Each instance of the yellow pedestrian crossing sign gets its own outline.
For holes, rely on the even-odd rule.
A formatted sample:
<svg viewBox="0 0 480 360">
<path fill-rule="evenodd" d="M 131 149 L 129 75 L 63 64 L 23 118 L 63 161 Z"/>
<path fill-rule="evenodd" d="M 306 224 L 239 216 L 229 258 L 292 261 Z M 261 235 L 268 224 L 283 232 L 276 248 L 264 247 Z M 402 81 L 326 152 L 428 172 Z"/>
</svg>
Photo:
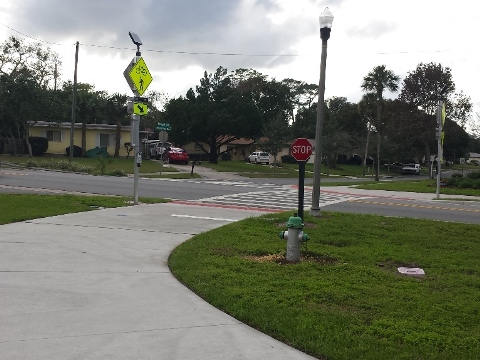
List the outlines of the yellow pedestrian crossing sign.
<svg viewBox="0 0 480 360">
<path fill-rule="evenodd" d="M 124 73 L 126 79 L 133 91 L 133 87 L 137 91 L 139 95 L 143 95 L 152 81 L 152 77 L 144 60 L 140 57 L 136 63 L 132 62 L 127 68 Z M 130 66 L 133 65 L 130 70 Z M 126 73 L 128 70 L 128 76 Z"/>
<path fill-rule="evenodd" d="M 148 112 L 148 106 L 146 103 L 142 102 L 134 102 L 133 105 L 133 113 L 137 115 L 146 115 Z"/>
</svg>

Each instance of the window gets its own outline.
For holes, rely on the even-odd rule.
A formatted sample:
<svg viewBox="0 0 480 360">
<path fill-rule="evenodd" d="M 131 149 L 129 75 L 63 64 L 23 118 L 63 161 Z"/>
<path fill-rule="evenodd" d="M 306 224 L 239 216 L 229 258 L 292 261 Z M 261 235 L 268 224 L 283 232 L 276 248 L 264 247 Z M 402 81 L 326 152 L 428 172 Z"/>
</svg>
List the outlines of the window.
<svg viewBox="0 0 480 360">
<path fill-rule="evenodd" d="M 115 146 L 115 134 L 102 134 L 101 132 L 100 137 L 100 144 L 98 144 L 102 147 L 111 147 Z"/>
<path fill-rule="evenodd" d="M 62 140 L 62 132 L 57 130 L 47 130 L 46 133 L 46 137 L 48 141 L 57 142 L 61 142 Z"/>
</svg>

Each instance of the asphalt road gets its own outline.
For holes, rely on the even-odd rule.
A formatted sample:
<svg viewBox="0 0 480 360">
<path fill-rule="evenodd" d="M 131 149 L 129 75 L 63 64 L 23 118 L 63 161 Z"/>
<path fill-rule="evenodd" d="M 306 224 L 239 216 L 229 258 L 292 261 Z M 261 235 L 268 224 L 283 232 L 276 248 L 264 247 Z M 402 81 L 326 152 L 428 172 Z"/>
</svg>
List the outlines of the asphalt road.
<svg viewBox="0 0 480 360">
<path fill-rule="evenodd" d="M 53 171 L 32 170 L 3 169 L 0 173 L 0 192 L 34 193 L 69 192 L 105 195 L 133 196 L 134 181 L 132 177 L 97 176 Z M 185 181 L 164 181 L 153 179 L 147 179 L 139 178 L 139 196 L 144 197 L 178 199 L 183 200 L 192 200 L 219 195 L 231 194 L 241 192 L 246 192 L 256 188 L 255 184 L 248 188 L 231 187 L 225 186 L 220 187 L 216 184 L 206 183 L 201 186 Z"/>
<path fill-rule="evenodd" d="M 298 179 L 249 179 L 236 176 L 228 180 L 216 179 L 191 179 L 181 180 L 139 179 L 139 197 L 165 198 L 183 201 L 199 201 L 212 206 L 228 206 L 261 207 L 265 209 L 289 210 L 296 208 L 295 189 Z M 339 194 L 335 196 L 330 195 L 330 201 L 324 204 L 324 209 L 330 211 L 376 214 L 380 215 L 419 218 L 471 223 L 480 223 L 480 201 L 433 201 L 433 194 L 416 199 L 406 199 L 380 196 L 372 191 L 367 199 L 355 199 L 350 196 Z M 133 196 L 133 178 L 98 176 L 51 171 L 2 168 L 0 172 L 0 193 L 68 193 L 110 195 Z M 286 201 L 285 196 L 293 196 L 293 200 Z M 308 192 L 305 196 L 306 202 L 304 206 L 308 206 Z M 388 193 L 394 195 L 394 191 Z"/>
</svg>

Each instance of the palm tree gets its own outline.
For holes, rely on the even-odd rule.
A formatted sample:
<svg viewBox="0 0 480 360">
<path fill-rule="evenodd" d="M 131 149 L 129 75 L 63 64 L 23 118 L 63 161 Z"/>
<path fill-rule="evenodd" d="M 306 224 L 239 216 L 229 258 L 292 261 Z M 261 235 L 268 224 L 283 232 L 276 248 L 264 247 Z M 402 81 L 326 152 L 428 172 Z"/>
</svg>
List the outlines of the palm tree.
<svg viewBox="0 0 480 360">
<path fill-rule="evenodd" d="M 376 95 L 377 110 L 376 113 L 376 121 L 375 126 L 377 134 L 377 147 L 375 175 L 375 181 L 379 181 L 380 155 L 380 146 L 382 125 L 381 116 L 382 118 L 383 96 L 383 91 L 386 89 L 392 92 L 397 91 L 400 78 L 390 70 L 387 70 L 385 65 L 381 65 L 373 68 L 364 78 L 361 87 L 364 92 L 375 91 Z"/>
</svg>

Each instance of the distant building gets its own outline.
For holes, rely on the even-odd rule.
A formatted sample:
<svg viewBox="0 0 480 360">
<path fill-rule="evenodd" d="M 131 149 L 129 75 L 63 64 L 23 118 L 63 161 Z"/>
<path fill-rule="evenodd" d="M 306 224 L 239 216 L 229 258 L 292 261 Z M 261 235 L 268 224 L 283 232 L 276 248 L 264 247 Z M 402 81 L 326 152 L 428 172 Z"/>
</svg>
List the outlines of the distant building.
<svg viewBox="0 0 480 360">
<path fill-rule="evenodd" d="M 46 137 L 48 140 L 48 147 L 47 154 L 67 155 L 66 148 L 69 148 L 70 144 L 71 123 L 65 122 L 58 123 L 52 122 L 39 121 L 29 126 L 29 136 L 40 137 Z M 109 154 L 113 156 L 115 149 L 116 125 L 96 124 L 87 124 L 86 131 L 86 150 L 98 147 L 106 147 Z M 119 156 L 127 156 L 127 151 L 123 144 L 131 141 L 131 133 L 130 126 L 122 126 L 121 128 Z M 75 123 L 74 128 L 74 145 L 81 147 L 82 137 L 81 123 Z"/>
</svg>

